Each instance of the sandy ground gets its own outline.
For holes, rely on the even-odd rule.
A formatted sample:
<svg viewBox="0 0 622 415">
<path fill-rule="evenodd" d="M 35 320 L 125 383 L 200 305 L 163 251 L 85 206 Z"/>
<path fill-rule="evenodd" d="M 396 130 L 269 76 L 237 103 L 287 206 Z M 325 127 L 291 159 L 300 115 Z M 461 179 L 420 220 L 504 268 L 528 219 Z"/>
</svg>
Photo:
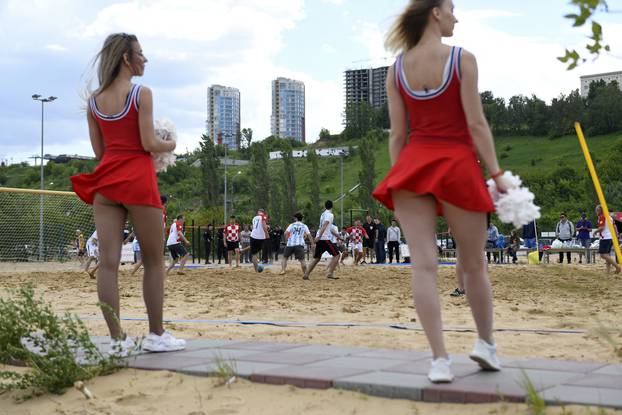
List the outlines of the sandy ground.
<svg viewBox="0 0 622 415">
<path fill-rule="evenodd" d="M 107 414 L 114 415 L 168 415 L 172 413 L 179 415 L 290 415 L 294 414 L 325 415 L 375 415 L 379 414 L 402 415 L 432 415 L 441 414 L 480 415 L 487 414 L 516 415 L 530 414 L 527 405 L 501 403 L 476 405 L 436 404 L 370 397 L 359 393 L 337 390 L 319 390 L 301 389 L 291 386 L 274 386 L 254 384 L 244 380 L 238 380 L 229 386 L 223 386 L 220 379 L 189 376 L 160 371 L 149 372 L 127 369 L 113 375 L 97 378 L 87 383 L 87 387 L 95 397 L 88 401 L 80 391 L 70 388 L 63 396 L 47 395 L 21 403 L 15 403 L 14 394 L 0 395 L 0 415 L 44 415 L 48 414 L 71 415 Z M 576 406 L 547 408 L 546 415 L 607 415 L 621 412 L 617 411 Z"/>
<path fill-rule="evenodd" d="M 286 276 L 278 276 L 276 267 L 257 275 L 248 268 L 235 269 L 187 270 L 185 275 L 172 274 L 168 279 L 164 316 L 169 319 L 246 320 L 307 322 L 390 323 L 419 325 L 411 296 L 409 268 L 345 267 L 338 270 L 339 280 L 325 280 L 322 267 L 315 271 L 310 282 L 303 282 L 301 270 L 291 264 Z M 586 361 L 619 362 L 611 347 L 589 332 L 600 324 L 612 328 L 622 328 L 622 303 L 619 298 L 622 287 L 622 277 L 605 274 L 603 265 L 522 265 L 490 266 L 495 302 L 495 324 L 497 328 L 535 331 L 502 331 L 495 334 L 500 354 L 505 357 L 538 357 Z M 111 397 L 87 404 L 73 391 L 62 397 L 43 397 L 27 404 L 11 407 L 11 413 L 45 413 L 35 408 L 40 404 L 52 412 L 54 401 L 62 402 L 64 413 L 146 413 L 149 406 L 163 409 L 149 413 L 166 414 L 166 400 L 151 402 L 156 390 L 170 398 L 173 409 L 183 402 L 189 403 L 178 414 L 281 413 L 397 413 L 439 413 L 438 407 L 409 402 L 378 399 L 339 391 L 305 391 L 287 387 L 273 387 L 242 382 L 230 389 L 213 387 L 212 380 L 191 378 L 163 373 L 148 373 L 126 370 L 113 376 L 94 380 L 93 387 L 100 396 Z M 197 338 L 255 340 L 428 350 L 425 336 L 420 332 L 377 327 L 332 328 L 294 328 L 196 323 L 170 323 L 167 327 L 181 338 Z M 70 311 L 79 315 L 98 319 L 85 322 L 93 334 L 106 335 L 107 331 L 96 305 L 97 298 L 95 282 L 77 270 L 77 264 L 46 265 L 44 273 L 40 266 L 0 264 L 0 295 L 6 295 L 6 289 L 32 282 L 58 312 Z M 456 287 L 454 267 L 440 267 L 438 283 L 446 327 L 474 327 L 466 299 L 447 295 Z M 119 273 L 122 317 L 145 317 L 140 277 L 130 277 L 126 267 Z M 443 405 L 442 413 L 524 413 L 525 408 L 503 404 L 473 407 Z M 474 333 L 446 332 L 446 341 L 450 353 L 468 354 L 476 337 Z M 123 322 L 130 336 L 146 335 L 147 322 Z M 588 331 L 582 334 L 562 334 L 538 332 L 546 329 Z M 0 397 L 0 415 L 8 403 L 8 396 Z M 177 383 L 196 385 L 189 388 L 172 388 Z M 613 336 L 618 343 L 622 343 L 619 329 Z M 132 383 L 132 387 L 119 387 L 123 382 Z"/>
</svg>

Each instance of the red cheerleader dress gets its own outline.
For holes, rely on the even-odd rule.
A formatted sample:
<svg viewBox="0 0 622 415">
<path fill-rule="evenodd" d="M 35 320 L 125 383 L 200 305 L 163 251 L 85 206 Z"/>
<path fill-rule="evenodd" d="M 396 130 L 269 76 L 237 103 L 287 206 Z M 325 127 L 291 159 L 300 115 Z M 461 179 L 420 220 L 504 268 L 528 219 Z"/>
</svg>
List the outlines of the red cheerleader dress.
<svg viewBox="0 0 622 415">
<path fill-rule="evenodd" d="M 407 143 L 401 151 L 397 161 L 374 191 L 373 196 L 388 208 L 394 210 L 392 192 L 396 190 L 404 190 L 421 195 L 431 195 L 436 199 L 437 213 L 443 215 L 440 200 L 469 211 L 494 212 L 494 206 L 486 186 L 468 127 L 460 95 L 460 62 L 463 48 L 453 47 L 445 67 L 442 85 L 437 89 L 429 91 L 415 91 L 409 86 L 403 64 L 403 55 L 399 56 L 394 66 L 396 83 L 408 112 L 410 131 Z"/>
<path fill-rule="evenodd" d="M 133 84 L 127 99 L 123 111 L 115 115 L 107 115 L 98 110 L 94 96 L 90 98 L 88 107 L 98 125 L 103 138 L 104 150 L 102 160 L 93 173 L 76 175 L 71 177 L 73 189 L 80 199 L 89 204 L 93 204 L 94 196 L 98 193 L 111 200 L 123 205 L 138 205 L 151 206 L 162 209 L 155 170 L 151 154 L 145 151 L 141 144 L 138 120 L 138 102 L 141 86 Z"/>
</svg>

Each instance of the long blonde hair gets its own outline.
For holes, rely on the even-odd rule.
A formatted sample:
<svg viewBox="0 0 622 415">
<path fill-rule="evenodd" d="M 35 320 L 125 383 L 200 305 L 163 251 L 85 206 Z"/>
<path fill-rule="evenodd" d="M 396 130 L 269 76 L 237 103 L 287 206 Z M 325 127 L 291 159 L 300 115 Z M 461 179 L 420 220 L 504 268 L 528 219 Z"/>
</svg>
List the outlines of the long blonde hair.
<svg viewBox="0 0 622 415">
<path fill-rule="evenodd" d="M 124 55 L 127 54 L 129 62 L 133 64 L 134 56 L 133 43 L 138 41 L 135 35 L 123 33 L 115 33 L 108 36 L 105 40 L 101 50 L 96 56 L 94 61 L 97 63 L 97 74 L 99 83 L 99 87 L 95 93 L 100 93 L 110 86 L 115 79 L 119 74 L 123 63 Z"/>
<path fill-rule="evenodd" d="M 402 52 L 410 49 L 415 46 L 420 41 L 427 26 L 430 13 L 436 7 L 441 7 L 444 0 L 411 0 L 407 7 L 397 19 L 388 34 L 385 43 L 386 49 L 393 52 Z"/>
</svg>

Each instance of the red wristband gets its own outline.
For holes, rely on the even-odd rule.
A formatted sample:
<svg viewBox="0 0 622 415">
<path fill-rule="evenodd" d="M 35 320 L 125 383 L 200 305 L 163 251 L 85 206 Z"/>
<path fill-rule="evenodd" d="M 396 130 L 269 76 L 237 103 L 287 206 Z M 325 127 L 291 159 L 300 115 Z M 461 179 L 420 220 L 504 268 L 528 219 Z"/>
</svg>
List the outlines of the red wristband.
<svg viewBox="0 0 622 415">
<path fill-rule="evenodd" d="M 490 175 L 490 178 L 494 180 L 495 179 L 498 177 L 502 176 L 504 173 L 504 172 L 501 168 L 497 173 Z"/>
</svg>

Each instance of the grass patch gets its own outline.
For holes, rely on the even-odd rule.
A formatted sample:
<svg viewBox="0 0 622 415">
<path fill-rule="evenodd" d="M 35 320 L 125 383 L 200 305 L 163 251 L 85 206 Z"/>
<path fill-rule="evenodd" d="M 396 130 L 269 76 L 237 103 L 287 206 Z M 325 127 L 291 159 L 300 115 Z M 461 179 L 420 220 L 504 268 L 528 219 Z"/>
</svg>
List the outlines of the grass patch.
<svg viewBox="0 0 622 415">
<path fill-rule="evenodd" d="M 533 383 L 524 370 L 523 369 L 522 374 L 523 379 L 520 383 L 525 391 L 526 395 L 525 402 L 531 415 L 546 415 L 546 404 L 545 400 L 541 397 Z"/>
<path fill-rule="evenodd" d="M 23 372 L 15 372 L 8 370 L 0 370 L 0 393 L 13 390 L 23 391 L 15 399 L 23 400 L 46 393 L 62 394 L 67 387 L 73 386 L 75 382 L 87 380 L 96 376 L 112 373 L 123 364 L 119 357 L 105 355 L 92 343 L 88 332 L 82 321 L 77 316 L 67 313 L 61 317 L 56 315 L 49 304 L 44 302 L 42 298 L 35 298 L 33 286 L 26 286 L 9 292 L 8 298 L 0 299 L 0 363 L 7 364 L 18 362 L 25 364 L 30 370 Z M 75 361 L 78 353 L 88 365 L 81 364 Z"/>
<path fill-rule="evenodd" d="M 217 355 L 215 359 L 216 369 L 215 377 L 218 379 L 217 386 L 228 386 L 228 387 L 236 381 L 237 374 L 237 370 L 236 366 L 235 361 L 231 360 L 226 360 L 222 355 Z"/>
</svg>

